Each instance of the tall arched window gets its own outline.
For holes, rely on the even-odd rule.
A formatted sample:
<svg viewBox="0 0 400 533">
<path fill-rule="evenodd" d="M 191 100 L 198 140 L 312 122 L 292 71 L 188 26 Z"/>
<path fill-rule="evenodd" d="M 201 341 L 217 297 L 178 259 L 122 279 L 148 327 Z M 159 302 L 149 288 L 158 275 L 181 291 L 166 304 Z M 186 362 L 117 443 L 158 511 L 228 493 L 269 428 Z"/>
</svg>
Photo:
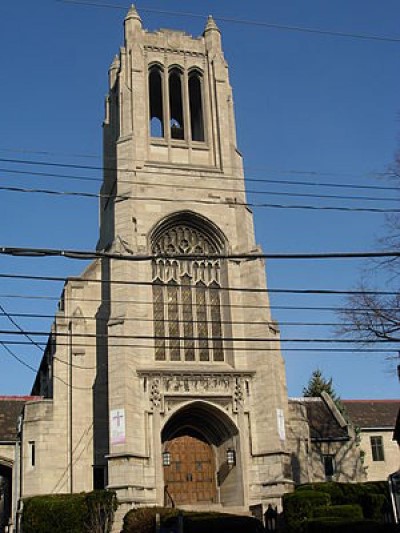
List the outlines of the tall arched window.
<svg viewBox="0 0 400 533">
<path fill-rule="evenodd" d="M 183 109 L 182 86 L 182 74 L 177 68 L 173 68 L 169 74 L 169 95 L 171 139 L 184 139 L 184 126 Z"/>
<path fill-rule="evenodd" d="M 184 258 L 162 257 L 153 260 L 153 292 L 155 355 L 155 360 L 186 361 L 224 361 L 223 334 L 221 315 L 221 294 L 220 285 L 221 260 L 214 256 L 222 252 L 224 246 L 220 238 L 207 228 L 201 227 L 198 222 L 189 219 L 184 221 L 176 221 L 163 226 L 156 231 L 152 243 L 152 253 L 159 255 L 171 255 L 178 254 Z M 197 255 L 196 259 L 184 259 L 185 254 Z"/>
<path fill-rule="evenodd" d="M 204 124 L 203 115 L 202 92 L 202 83 L 201 74 L 196 70 L 190 72 L 188 84 L 189 92 L 190 115 L 192 140 L 197 141 L 204 141 Z"/>
<path fill-rule="evenodd" d="M 151 137 L 164 137 L 163 108 L 162 74 L 161 68 L 154 64 L 149 71 L 149 91 L 150 113 L 150 133 Z"/>
</svg>

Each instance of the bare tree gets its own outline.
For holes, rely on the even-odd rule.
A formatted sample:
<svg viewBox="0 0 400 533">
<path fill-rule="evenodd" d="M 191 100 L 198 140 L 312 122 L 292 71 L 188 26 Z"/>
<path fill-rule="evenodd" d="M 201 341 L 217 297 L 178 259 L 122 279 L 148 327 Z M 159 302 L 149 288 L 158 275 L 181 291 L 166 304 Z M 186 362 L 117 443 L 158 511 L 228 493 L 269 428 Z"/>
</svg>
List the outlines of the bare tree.
<svg viewBox="0 0 400 533">
<path fill-rule="evenodd" d="M 400 258 L 392 258 L 374 262 L 369 270 L 352 295 L 348 297 L 345 309 L 340 312 L 343 325 L 340 329 L 340 334 L 344 334 L 363 343 L 370 343 L 375 341 L 400 342 Z M 377 245 L 384 250 L 395 250 L 400 249 L 400 214 L 386 214 L 385 234 L 378 240 Z M 393 200 L 398 194 L 396 187 L 400 193 L 400 150 L 396 157 L 395 162 L 389 173 L 390 181 L 396 184 L 393 188 Z M 384 282 L 384 287 L 374 287 L 373 277 L 378 271 Z"/>
</svg>

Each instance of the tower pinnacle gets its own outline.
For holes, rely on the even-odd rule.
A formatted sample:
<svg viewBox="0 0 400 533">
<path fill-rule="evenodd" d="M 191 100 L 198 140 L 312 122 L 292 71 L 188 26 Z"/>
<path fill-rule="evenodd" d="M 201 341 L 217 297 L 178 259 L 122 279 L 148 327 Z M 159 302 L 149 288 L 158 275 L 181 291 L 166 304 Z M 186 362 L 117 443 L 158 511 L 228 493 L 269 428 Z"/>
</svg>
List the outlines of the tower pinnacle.
<svg viewBox="0 0 400 533">
<path fill-rule="evenodd" d="M 125 21 L 131 19 L 135 19 L 141 22 L 142 22 L 140 15 L 138 13 L 134 4 L 132 4 L 125 18 Z"/>
<path fill-rule="evenodd" d="M 219 32 L 220 31 L 212 15 L 209 15 L 208 18 L 206 26 L 204 32 L 205 33 L 209 31 L 215 31 L 215 30 Z"/>
</svg>

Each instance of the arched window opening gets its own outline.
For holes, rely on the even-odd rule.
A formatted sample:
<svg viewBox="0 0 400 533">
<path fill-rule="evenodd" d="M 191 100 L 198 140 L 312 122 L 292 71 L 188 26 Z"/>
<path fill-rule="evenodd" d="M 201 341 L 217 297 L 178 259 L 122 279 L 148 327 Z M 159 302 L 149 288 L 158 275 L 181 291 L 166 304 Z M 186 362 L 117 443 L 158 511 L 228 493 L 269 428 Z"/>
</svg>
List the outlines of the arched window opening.
<svg viewBox="0 0 400 533">
<path fill-rule="evenodd" d="M 155 359 L 161 361 L 166 359 L 165 322 L 163 284 L 160 279 L 155 279 L 153 287 L 153 299 L 154 321 L 155 343 Z"/>
<path fill-rule="evenodd" d="M 163 256 L 153 260 L 153 295 L 155 350 L 155 359 L 161 361 L 224 361 L 223 334 L 221 315 L 220 259 L 213 257 L 222 251 L 215 239 L 197 226 L 189 223 L 178 223 L 158 233 L 152 244 L 152 253 Z M 184 259 L 186 254 L 196 254 L 196 260 Z M 164 257 L 179 254 L 181 258 Z"/>
<path fill-rule="evenodd" d="M 204 125 L 202 103 L 202 87 L 200 74 L 197 72 L 192 72 L 189 77 L 189 96 L 190 112 L 191 130 L 192 140 L 197 141 L 204 141 Z"/>
<path fill-rule="evenodd" d="M 182 91 L 181 73 L 176 68 L 169 73 L 169 95 L 171 139 L 184 139 L 184 125 L 183 114 Z"/>
<path fill-rule="evenodd" d="M 221 311 L 220 294 L 219 286 L 217 283 L 213 282 L 210 287 L 210 304 L 212 332 L 213 353 L 213 357 L 214 361 L 223 361 L 224 359 L 223 353 L 222 338 Z"/>
<path fill-rule="evenodd" d="M 162 80 L 162 75 L 160 67 L 151 67 L 149 74 L 149 89 L 150 111 L 150 133 L 151 137 L 164 137 L 163 110 Z"/>
<path fill-rule="evenodd" d="M 113 130 L 115 140 L 119 139 L 120 133 L 120 108 L 119 87 L 119 83 L 117 79 L 111 91 L 111 122 Z"/>
</svg>

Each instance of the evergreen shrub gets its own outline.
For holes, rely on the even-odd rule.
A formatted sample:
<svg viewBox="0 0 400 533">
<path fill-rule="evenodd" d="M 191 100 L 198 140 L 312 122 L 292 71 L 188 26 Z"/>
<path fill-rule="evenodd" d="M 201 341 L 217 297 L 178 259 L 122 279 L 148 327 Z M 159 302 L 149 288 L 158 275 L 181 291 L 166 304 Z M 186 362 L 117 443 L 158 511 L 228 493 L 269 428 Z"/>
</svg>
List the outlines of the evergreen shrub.
<svg viewBox="0 0 400 533">
<path fill-rule="evenodd" d="M 117 507 L 117 502 L 115 493 L 107 491 L 94 491 L 89 493 L 48 495 L 31 497 L 24 500 L 21 525 L 24 533 L 110 533 L 114 514 Z"/>
<path fill-rule="evenodd" d="M 314 509 L 313 513 L 313 517 L 316 518 L 334 517 L 339 518 L 350 520 L 360 520 L 364 519 L 363 510 L 361 506 L 357 504 L 345 504 L 343 505 L 335 505 L 318 507 Z"/>
<path fill-rule="evenodd" d="M 260 522 L 255 518 L 244 516 L 240 516 L 218 513 L 183 512 L 184 529 L 185 533 L 220 533 L 226 530 L 230 533 L 261 533 L 264 531 Z M 178 515 L 180 511 L 176 509 L 156 507 L 145 507 L 130 510 L 124 517 L 122 533 L 155 533 L 156 514 L 159 513 L 162 528 L 166 529 L 175 527 L 177 524 Z"/>
<path fill-rule="evenodd" d="M 366 519 L 370 519 L 378 521 L 383 521 L 383 517 L 384 511 L 389 509 L 390 515 L 390 501 L 388 485 L 386 481 L 380 481 L 376 482 L 356 483 L 323 482 L 319 483 L 306 484 L 299 487 L 295 490 L 300 492 L 312 490 L 329 494 L 333 505 L 356 504 L 361 506 L 363 510 L 363 514 Z"/>
<path fill-rule="evenodd" d="M 382 494 L 367 493 L 362 496 L 361 500 L 361 504 L 363 509 L 363 513 L 365 518 L 375 520 L 382 521 L 383 516 L 385 507 L 387 500 L 386 495 Z"/>
<path fill-rule="evenodd" d="M 287 532 L 290 533 L 297 533 L 303 531 L 303 526 L 307 520 L 313 518 L 313 513 L 316 508 L 329 505 L 331 501 L 330 495 L 321 491 L 309 490 L 303 489 L 289 494 L 285 494 L 283 498 L 283 509 Z"/>
</svg>

